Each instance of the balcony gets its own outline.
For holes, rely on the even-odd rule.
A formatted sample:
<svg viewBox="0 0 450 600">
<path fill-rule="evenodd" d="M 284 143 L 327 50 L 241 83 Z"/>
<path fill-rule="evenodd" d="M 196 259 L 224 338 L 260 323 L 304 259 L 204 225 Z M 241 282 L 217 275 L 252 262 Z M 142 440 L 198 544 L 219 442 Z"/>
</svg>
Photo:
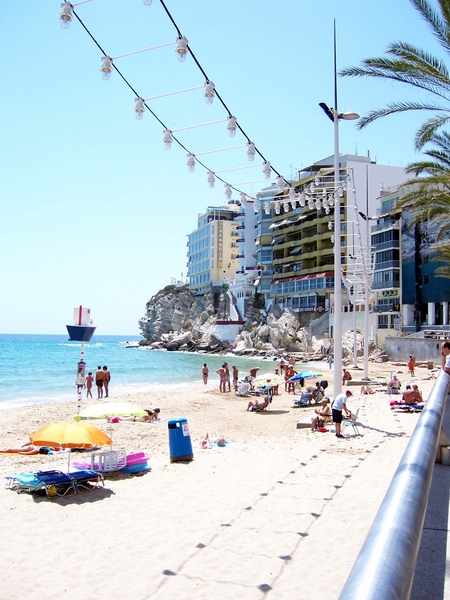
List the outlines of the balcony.
<svg viewBox="0 0 450 600">
<path fill-rule="evenodd" d="M 388 312 L 400 312 L 401 305 L 398 301 L 396 302 L 391 302 L 384 304 L 378 304 L 373 306 L 373 312 L 379 313 Z"/>
<path fill-rule="evenodd" d="M 241 244 L 245 243 L 245 239 L 243 238 L 239 238 L 236 240 L 237 244 Z"/>
<path fill-rule="evenodd" d="M 399 288 L 400 286 L 400 281 L 396 279 L 391 279 L 393 280 L 389 280 L 381 282 L 374 282 L 372 285 L 372 289 L 375 290 L 386 290 L 394 288 Z"/>
</svg>

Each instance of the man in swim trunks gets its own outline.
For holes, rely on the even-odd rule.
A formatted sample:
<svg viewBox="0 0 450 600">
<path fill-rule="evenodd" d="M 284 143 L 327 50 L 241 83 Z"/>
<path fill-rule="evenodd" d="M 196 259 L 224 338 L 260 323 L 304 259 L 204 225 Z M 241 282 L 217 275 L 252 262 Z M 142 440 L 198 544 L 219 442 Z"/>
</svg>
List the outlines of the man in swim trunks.
<svg viewBox="0 0 450 600">
<path fill-rule="evenodd" d="M 104 382 L 105 397 L 109 397 L 109 384 L 111 379 L 111 375 L 106 365 L 104 367 L 103 365 L 104 377 Z"/>
<path fill-rule="evenodd" d="M 220 392 L 225 392 L 226 368 L 225 370 L 225 367 L 223 366 L 217 370 L 216 373 L 218 374 L 220 378 L 220 382 L 219 387 Z"/>
<path fill-rule="evenodd" d="M 96 373 L 95 379 L 96 387 L 97 385 L 98 399 L 103 398 L 103 385 L 104 383 L 105 373 L 100 365 L 99 367 L 98 365 L 98 369 Z"/>
</svg>

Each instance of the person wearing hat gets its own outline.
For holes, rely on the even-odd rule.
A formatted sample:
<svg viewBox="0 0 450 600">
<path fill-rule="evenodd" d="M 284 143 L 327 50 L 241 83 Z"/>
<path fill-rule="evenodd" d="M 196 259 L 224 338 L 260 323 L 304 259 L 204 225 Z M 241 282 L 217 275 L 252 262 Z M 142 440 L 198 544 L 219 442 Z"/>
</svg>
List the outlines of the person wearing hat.
<svg viewBox="0 0 450 600">
<path fill-rule="evenodd" d="M 337 438 L 345 438 L 341 433 L 341 425 L 343 413 L 345 411 L 347 418 L 352 414 L 346 405 L 347 398 L 353 395 L 350 389 L 345 391 L 341 393 L 336 396 L 331 406 L 332 410 L 332 418 L 335 425 L 336 435 Z"/>
</svg>

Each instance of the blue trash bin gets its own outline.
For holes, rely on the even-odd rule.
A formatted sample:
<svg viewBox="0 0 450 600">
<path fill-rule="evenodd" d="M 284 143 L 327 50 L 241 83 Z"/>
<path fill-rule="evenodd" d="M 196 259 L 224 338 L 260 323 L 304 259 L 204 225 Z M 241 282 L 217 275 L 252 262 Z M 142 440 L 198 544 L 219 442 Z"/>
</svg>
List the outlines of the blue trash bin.
<svg viewBox="0 0 450 600">
<path fill-rule="evenodd" d="M 189 461 L 193 459 L 193 454 L 192 445 L 187 420 L 186 418 L 168 419 L 169 448 L 170 452 L 170 462 L 183 461 Z"/>
</svg>

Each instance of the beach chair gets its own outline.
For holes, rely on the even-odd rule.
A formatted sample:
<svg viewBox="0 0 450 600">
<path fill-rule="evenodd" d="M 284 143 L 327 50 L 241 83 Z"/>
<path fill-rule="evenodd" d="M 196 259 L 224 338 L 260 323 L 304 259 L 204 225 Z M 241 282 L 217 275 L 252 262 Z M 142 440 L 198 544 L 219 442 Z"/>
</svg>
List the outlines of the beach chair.
<svg viewBox="0 0 450 600">
<path fill-rule="evenodd" d="M 51 498 L 57 496 L 64 496 L 69 493 L 76 494 L 76 485 L 69 475 L 56 470 L 50 471 L 40 471 L 36 473 L 27 473 L 6 477 L 8 488 L 18 492 L 34 492 L 44 489 L 47 497 Z"/>
<path fill-rule="evenodd" d="M 298 399 L 294 399 L 294 407 L 298 408 L 299 407 L 311 406 L 310 405 L 310 401 L 312 394 L 311 392 L 302 392 Z"/>
<path fill-rule="evenodd" d="M 97 488 L 104 487 L 104 480 L 102 474 L 95 471 L 86 469 L 69 473 L 68 475 L 74 484 L 77 492 L 81 488 L 85 489 L 90 490 Z"/>
<path fill-rule="evenodd" d="M 127 459 L 126 450 L 111 450 L 104 452 L 93 452 L 91 455 L 91 470 L 99 472 L 110 472 L 123 469 L 127 464 Z"/>
<path fill-rule="evenodd" d="M 357 426 L 358 424 L 357 422 L 360 409 L 361 408 L 358 408 L 355 414 L 353 419 L 351 418 L 343 418 L 341 425 L 341 431 L 343 435 L 345 428 L 347 425 L 351 425 L 356 435 L 361 435 L 359 431 Z"/>
</svg>

